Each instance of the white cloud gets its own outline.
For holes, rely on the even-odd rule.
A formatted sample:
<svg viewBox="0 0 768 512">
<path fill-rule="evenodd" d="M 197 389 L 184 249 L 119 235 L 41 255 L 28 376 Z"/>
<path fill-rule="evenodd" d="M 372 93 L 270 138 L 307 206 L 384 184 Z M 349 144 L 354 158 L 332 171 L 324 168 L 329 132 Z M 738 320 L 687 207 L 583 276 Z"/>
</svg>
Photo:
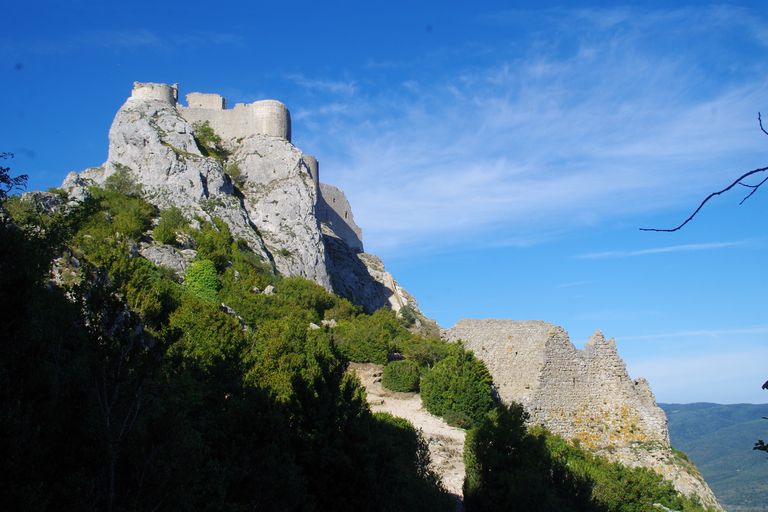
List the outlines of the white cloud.
<svg viewBox="0 0 768 512">
<path fill-rule="evenodd" d="M 306 89 L 334 94 L 351 95 L 355 94 L 357 87 L 353 81 L 335 80 L 310 79 L 300 74 L 292 74 L 287 76 L 289 80 Z"/>
<path fill-rule="evenodd" d="M 579 259 L 595 259 L 618 258 L 631 257 L 671 253 L 713 250 L 741 246 L 745 245 L 748 241 L 744 240 L 742 241 L 702 243 L 692 244 L 684 244 L 635 250 L 617 250 L 587 253 L 574 256 Z"/>
<path fill-rule="evenodd" d="M 331 95 L 345 94 L 344 111 L 315 121 L 307 135 L 308 148 L 323 161 L 323 180 L 338 184 L 347 192 L 370 249 L 390 255 L 414 247 L 444 247 L 459 243 L 497 245 L 507 240 L 534 239 L 539 232 L 564 231 L 622 216 L 656 211 L 691 203 L 738 171 L 750 157 L 763 156 L 765 141 L 757 131 L 754 119 L 768 92 L 764 65 L 744 55 L 741 78 L 703 84 L 708 76 L 695 55 L 684 51 L 708 28 L 743 27 L 752 23 L 743 11 L 710 12 L 664 11 L 647 14 L 619 10 L 581 12 L 582 16 L 602 17 L 581 33 L 567 13 L 552 11 L 572 47 L 569 51 L 553 51 L 558 39 L 514 55 L 499 49 L 496 62 L 482 68 L 457 66 L 429 82 L 420 77 L 418 86 L 398 87 L 376 95 L 351 80 L 308 81 L 302 77 L 297 83 Z M 654 35 L 669 37 L 664 30 L 690 13 L 698 24 L 677 24 L 672 48 L 657 48 Z M 717 248 L 712 243 L 686 247 L 649 249 L 641 254 Z"/>
</svg>

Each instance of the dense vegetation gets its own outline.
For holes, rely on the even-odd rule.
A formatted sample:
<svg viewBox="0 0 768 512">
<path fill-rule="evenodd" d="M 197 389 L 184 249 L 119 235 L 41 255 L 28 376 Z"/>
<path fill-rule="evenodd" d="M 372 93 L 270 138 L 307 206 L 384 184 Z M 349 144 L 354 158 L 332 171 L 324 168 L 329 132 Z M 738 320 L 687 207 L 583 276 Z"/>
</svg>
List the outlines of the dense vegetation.
<svg viewBox="0 0 768 512">
<path fill-rule="evenodd" d="M 696 511 L 703 510 L 697 503 L 678 494 L 671 484 L 650 469 L 642 468 L 631 469 L 590 454 L 578 446 L 539 428 L 528 431 L 525 426 L 527 415 L 519 404 L 497 406 L 477 428 L 469 432 L 466 439 L 464 455 L 467 473 L 464 488 L 466 512 L 507 510 L 546 511 L 642 512 L 659 509 L 656 504 L 678 511 Z"/>
<path fill-rule="evenodd" d="M 382 377 L 382 386 L 393 391 L 404 392 L 411 392 L 419 390 L 420 373 L 420 367 L 415 361 L 409 360 L 391 361 L 384 369 Z"/>
<path fill-rule="evenodd" d="M 5 447 L 0 466 L 3 510 L 450 510 L 451 502 L 427 467 L 427 449 L 419 434 L 404 420 L 369 413 L 359 382 L 345 372 L 346 364 L 328 329 L 307 329 L 330 313 L 345 322 L 370 321 L 356 307 L 313 284 L 297 278 L 282 279 L 230 235 L 223 223 L 205 224 L 190 232 L 199 254 L 183 285 L 173 273 L 136 256 L 135 243 L 149 235 L 157 211 L 137 196 L 138 188 L 119 177 L 67 214 L 42 212 L 33 202 L 13 198 L 6 203 L 14 222 L 4 218 L 0 227 L 0 306 L 5 321 L 0 366 L 1 429 Z M 60 286 L 48 286 L 50 261 L 58 257 L 54 269 Z M 273 284 L 278 292 L 270 296 L 253 291 Z"/>
<path fill-rule="evenodd" d="M 498 404 L 486 366 L 461 346 L 415 335 L 405 327 L 414 322 L 385 309 L 366 316 L 358 307 L 301 278 L 282 278 L 232 235 L 222 221 L 199 221 L 195 230 L 177 209 L 160 212 L 140 198 L 140 188 L 121 170 L 81 205 L 50 207 L 16 197 L 0 204 L 0 306 L 5 319 L 0 366 L 0 431 L 7 446 L 0 464 L 2 510 L 308 510 L 452 510 L 454 505 L 428 467 L 427 444 L 407 421 L 384 414 L 370 414 L 360 383 L 346 371 L 348 361 L 387 363 L 385 378 L 390 389 L 416 389 L 420 384 L 425 407 L 453 424 L 470 428 L 465 449 L 467 510 L 551 510 L 640 511 L 657 502 L 678 510 L 698 510 L 652 472 L 612 465 L 542 431 L 528 432 L 521 407 Z M 178 245 L 180 237 L 198 253 L 183 277 L 137 256 L 137 243 L 153 240 Z M 337 322 L 335 327 L 322 326 L 324 320 Z M 261 293 L 270 285 L 275 293 Z"/>
</svg>

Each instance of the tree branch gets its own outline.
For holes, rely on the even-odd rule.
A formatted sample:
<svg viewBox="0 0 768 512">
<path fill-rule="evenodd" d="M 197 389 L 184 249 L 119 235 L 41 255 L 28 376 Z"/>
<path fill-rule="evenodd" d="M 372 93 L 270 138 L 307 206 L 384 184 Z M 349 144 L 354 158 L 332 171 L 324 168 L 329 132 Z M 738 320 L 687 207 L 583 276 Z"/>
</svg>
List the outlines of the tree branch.
<svg viewBox="0 0 768 512">
<path fill-rule="evenodd" d="M 739 177 L 724 189 L 711 193 L 703 200 L 692 214 L 683 222 L 675 228 L 667 229 L 645 228 L 638 228 L 642 231 L 665 232 L 673 232 L 679 230 L 692 220 L 709 200 L 730 190 L 739 184 L 744 179 L 750 176 L 763 172 L 768 171 L 768 167 L 763 167 L 745 173 Z M 768 177 L 755 186 L 747 186 L 754 189 L 741 201 L 740 205 L 748 198 L 764 183 L 768 180 Z"/>
<path fill-rule="evenodd" d="M 764 134 L 768 135 L 768 131 L 764 128 L 762 123 L 761 114 L 762 113 L 758 112 L 758 117 L 759 125 L 761 130 Z"/>
</svg>

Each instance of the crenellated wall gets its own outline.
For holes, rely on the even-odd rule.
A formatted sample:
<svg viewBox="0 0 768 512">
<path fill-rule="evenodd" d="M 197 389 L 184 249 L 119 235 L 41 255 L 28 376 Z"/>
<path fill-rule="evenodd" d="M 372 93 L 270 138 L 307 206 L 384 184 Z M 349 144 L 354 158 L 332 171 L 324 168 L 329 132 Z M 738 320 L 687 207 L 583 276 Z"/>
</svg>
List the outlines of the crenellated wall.
<svg viewBox="0 0 768 512">
<path fill-rule="evenodd" d="M 445 333 L 450 340 L 464 340 L 466 347 L 474 352 L 489 368 L 502 400 L 521 402 L 531 415 L 531 422 L 542 424 L 554 432 L 571 439 L 576 439 L 589 448 L 626 446 L 633 443 L 656 442 L 668 447 L 669 441 L 666 417 L 657 405 L 645 380 L 633 381 L 629 376 L 624 363 L 618 355 L 614 339 L 606 340 L 599 331 L 592 336 L 583 350 L 576 349 L 562 328 L 540 321 L 482 320 L 462 320 Z"/>
<path fill-rule="evenodd" d="M 208 121 L 213 130 L 224 139 L 237 139 L 256 134 L 266 135 L 280 138 L 291 141 L 291 120 L 289 111 L 283 103 L 275 100 L 263 100 L 248 104 L 238 103 L 231 109 L 227 109 L 225 99 L 217 94 L 191 93 L 186 96 L 188 106 L 179 105 L 178 110 L 182 117 L 191 123 Z"/>
</svg>

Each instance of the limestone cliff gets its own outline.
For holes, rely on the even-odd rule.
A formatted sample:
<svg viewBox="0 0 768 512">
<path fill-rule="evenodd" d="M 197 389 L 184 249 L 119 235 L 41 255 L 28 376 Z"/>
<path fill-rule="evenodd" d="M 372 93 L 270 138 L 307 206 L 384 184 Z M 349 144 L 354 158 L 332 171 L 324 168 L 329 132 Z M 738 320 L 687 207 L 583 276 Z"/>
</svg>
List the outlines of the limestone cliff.
<svg viewBox="0 0 768 512">
<path fill-rule="evenodd" d="M 671 481 L 683 494 L 697 496 L 704 505 L 719 508 L 714 495 L 696 469 L 675 456 L 670 445 L 666 416 L 657 404 L 645 379 L 632 380 L 617 352 L 614 339 L 606 340 L 600 332 L 595 333 L 582 350 L 576 349 L 562 328 L 540 321 L 484 320 L 463 320 L 444 332 L 445 339 L 460 341 L 485 363 L 492 375 L 500 397 L 504 401 L 522 403 L 530 415 L 532 423 L 543 425 L 553 432 L 578 441 L 587 448 L 630 466 L 650 467 Z"/>
<path fill-rule="evenodd" d="M 340 189 L 319 182 L 317 159 L 303 153 L 290 142 L 290 114 L 284 105 L 271 99 L 225 109 L 226 101 L 219 95 L 190 93 L 187 107 L 178 104 L 178 87 L 174 85 L 136 82 L 131 95 L 117 113 L 110 129 L 108 159 L 102 166 L 67 175 L 62 186 L 73 197 L 83 199 L 89 185 L 100 184 L 118 171 L 125 171 L 141 185 L 144 197 L 159 208 L 178 207 L 190 218 L 222 219 L 234 234 L 282 274 L 306 277 L 372 311 L 386 305 L 396 310 L 406 304 L 417 310 L 414 299 L 398 286 L 376 257 L 363 253 L 362 232 L 354 222 L 350 204 Z M 220 136 L 225 158 L 208 155 L 201 146 L 194 130 L 206 121 Z"/>
</svg>

